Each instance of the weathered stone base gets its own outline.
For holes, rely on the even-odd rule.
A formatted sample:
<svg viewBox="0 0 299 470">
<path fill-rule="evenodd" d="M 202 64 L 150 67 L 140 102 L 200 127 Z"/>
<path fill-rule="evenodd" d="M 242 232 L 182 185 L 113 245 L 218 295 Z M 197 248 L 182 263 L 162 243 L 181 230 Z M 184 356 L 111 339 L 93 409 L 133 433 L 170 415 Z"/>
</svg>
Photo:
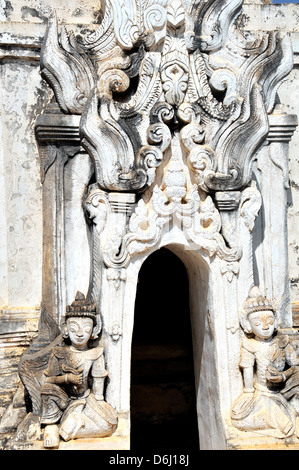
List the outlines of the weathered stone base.
<svg viewBox="0 0 299 470">
<path fill-rule="evenodd" d="M 0 361 L 1 365 L 0 372 L 0 420 L 7 411 L 9 406 L 20 409 L 21 405 L 13 403 L 17 401 L 14 397 L 20 383 L 20 379 L 18 373 L 18 366 L 23 353 L 30 345 L 33 338 L 37 336 L 40 311 L 39 307 L 25 308 L 19 308 L 8 307 L 0 309 Z M 1 432 L 2 423 L 1 421 L 0 428 Z"/>
<path fill-rule="evenodd" d="M 299 438 L 290 438 L 289 440 L 285 440 L 277 439 L 270 442 L 269 438 L 264 439 L 260 437 L 253 438 L 247 438 L 241 439 L 239 438 L 230 440 L 227 450 L 288 450 L 299 450 Z"/>
<path fill-rule="evenodd" d="M 278 439 L 260 435 L 257 433 L 238 432 L 235 428 L 231 428 L 230 431 L 231 436 L 227 441 L 226 449 L 213 449 L 217 450 L 240 451 L 257 450 L 299 450 L 299 439 L 295 436 L 284 439 Z M 98 439 L 78 439 L 65 442 L 61 440 L 59 448 L 53 450 L 75 450 L 79 451 L 88 450 L 119 451 L 128 451 L 131 449 L 130 442 L 130 426 L 128 416 L 121 416 L 119 419 L 119 424 L 115 433 L 110 437 Z M 48 450 L 43 447 L 43 440 L 31 442 L 22 442 L 15 439 L 15 434 L 0 434 L 0 450 L 16 450 L 20 451 L 33 450 Z M 194 449 L 196 452 L 198 449 Z"/>
<path fill-rule="evenodd" d="M 243 432 L 239 431 L 234 428 L 230 428 L 230 433 L 231 437 L 228 439 L 227 446 L 227 450 L 299 450 L 299 439 L 295 435 L 284 439 L 275 438 L 267 436 L 257 433 Z M 297 420 L 297 431 L 298 429 L 298 418 Z"/>
<path fill-rule="evenodd" d="M 112 436 L 99 439 L 77 439 L 66 442 L 62 440 L 60 442 L 59 449 L 52 449 L 55 450 L 100 450 L 130 450 L 130 428 L 128 416 L 120 416 L 117 430 Z M 15 439 L 15 434 L 0 434 L 0 450 L 19 450 L 23 451 L 28 450 L 48 450 L 43 447 L 43 441 L 41 440 L 30 442 L 23 442 Z"/>
</svg>

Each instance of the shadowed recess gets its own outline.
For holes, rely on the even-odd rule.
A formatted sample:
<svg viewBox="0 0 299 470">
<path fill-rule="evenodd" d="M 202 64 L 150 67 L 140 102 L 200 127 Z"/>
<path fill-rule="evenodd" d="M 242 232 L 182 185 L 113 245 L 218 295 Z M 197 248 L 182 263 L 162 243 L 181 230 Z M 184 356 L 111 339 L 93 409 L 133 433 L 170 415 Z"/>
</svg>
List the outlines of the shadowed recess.
<svg viewBox="0 0 299 470">
<path fill-rule="evenodd" d="M 192 342 L 189 303 L 189 287 L 187 273 L 184 265 L 179 258 L 165 247 L 150 256 L 144 263 L 140 271 L 135 306 L 135 317 L 132 348 L 131 383 L 131 419 L 132 423 L 131 446 L 132 450 L 149 450 L 190 451 L 198 448 L 199 443 L 194 382 Z"/>
</svg>

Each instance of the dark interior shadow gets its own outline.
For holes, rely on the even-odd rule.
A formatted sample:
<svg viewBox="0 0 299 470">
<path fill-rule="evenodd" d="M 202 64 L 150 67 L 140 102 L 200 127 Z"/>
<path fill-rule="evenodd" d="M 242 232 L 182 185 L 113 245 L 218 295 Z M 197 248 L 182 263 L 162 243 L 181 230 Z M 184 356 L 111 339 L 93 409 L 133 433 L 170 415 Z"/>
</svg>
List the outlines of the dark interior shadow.
<svg viewBox="0 0 299 470">
<path fill-rule="evenodd" d="M 140 271 L 137 290 L 132 348 L 131 377 L 131 450 L 136 451 L 145 450 L 149 451 L 188 452 L 198 450 L 199 444 L 194 377 L 194 371 L 189 303 L 189 286 L 187 272 L 181 260 L 165 247 L 150 256 L 144 263 Z"/>
</svg>

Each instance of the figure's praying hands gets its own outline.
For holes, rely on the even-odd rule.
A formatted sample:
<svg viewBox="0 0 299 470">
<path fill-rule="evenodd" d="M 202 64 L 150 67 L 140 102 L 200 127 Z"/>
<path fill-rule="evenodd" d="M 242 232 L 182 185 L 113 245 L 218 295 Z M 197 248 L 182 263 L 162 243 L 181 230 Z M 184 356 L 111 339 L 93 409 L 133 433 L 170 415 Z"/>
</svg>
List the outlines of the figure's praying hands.
<svg viewBox="0 0 299 470">
<path fill-rule="evenodd" d="M 83 371 L 84 370 L 80 369 L 76 372 L 78 373 L 70 373 L 66 374 L 66 381 L 67 383 L 71 383 L 77 385 L 81 385 L 83 382 Z"/>
<path fill-rule="evenodd" d="M 285 375 L 274 367 L 273 366 L 269 366 L 267 370 L 267 372 L 266 377 L 269 382 L 274 383 L 280 383 L 285 381 L 286 379 Z"/>
</svg>

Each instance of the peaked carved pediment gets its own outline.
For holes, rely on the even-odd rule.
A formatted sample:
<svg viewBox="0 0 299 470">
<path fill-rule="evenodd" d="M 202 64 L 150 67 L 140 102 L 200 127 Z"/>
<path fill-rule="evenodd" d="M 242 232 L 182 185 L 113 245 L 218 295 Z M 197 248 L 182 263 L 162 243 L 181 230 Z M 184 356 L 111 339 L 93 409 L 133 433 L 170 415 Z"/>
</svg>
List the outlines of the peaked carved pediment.
<svg viewBox="0 0 299 470">
<path fill-rule="evenodd" d="M 264 142 L 269 129 L 268 114 L 272 111 L 278 86 L 292 68 L 292 56 L 289 36 L 282 37 L 276 32 L 253 38 L 237 29 L 235 20 L 242 10 L 242 1 L 210 0 L 206 2 L 191 2 L 187 0 L 115 0 L 102 2 L 103 20 L 94 33 L 76 38 L 63 27 L 59 36 L 55 16 L 51 17 L 42 50 L 41 60 L 43 76 L 53 88 L 61 111 L 68 114 L 81 114 L 80 136 L 82 144 L 90 155 L 94 163 L 97 182 L 102 190 L 143 192 L 155 181 L 157 169 L 165 158 L 170 132 L 179 132 L 189 168 L 198 186 L 206 192 L 222 190 L 240 190 L 251 182 L 251 165 L 255 152 Z M 157 106 L 161 111 L 157 119 Z"/>
</svg>

